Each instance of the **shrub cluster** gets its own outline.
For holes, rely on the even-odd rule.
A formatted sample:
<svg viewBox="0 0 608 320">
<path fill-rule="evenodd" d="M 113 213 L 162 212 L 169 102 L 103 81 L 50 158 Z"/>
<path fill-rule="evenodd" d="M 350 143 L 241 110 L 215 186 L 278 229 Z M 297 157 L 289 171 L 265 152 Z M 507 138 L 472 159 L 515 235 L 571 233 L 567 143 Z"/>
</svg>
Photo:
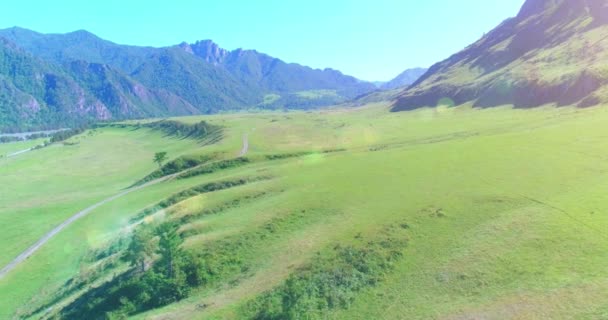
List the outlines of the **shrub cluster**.
<svg viewBox="0 0 608 320">
<path fill-rule="evenodd" d="M 239 157 L 239 158 L 224 160 L 212 163 L 196 169 L 183 173 L 178 176 L 178 179 L 183 179 L 201 175 L 210 174 L 222 170 L 238 167 L 250 163 L 249 159 L 245 157 Z"/>
<path fill-rule="evenodd" d="M 149 226 L 143 225 L 136 230 L 130 245 L 124 255 L 124 259 L 130 262 L 136 268 L 96 288 L 90 290 L 61 311 L 60 318 L 79 319 L 123 319 L 132 314 L 171 303 L 182 299 L 188 295 L 191 287 L 199 285 L 193 272 L 197 265 L 192 259 L 191 255 L 181 249 L 182 239 L 177 232 L 179 226 L 170 222 L 159 225 L 152 230 L 148 230 Z M 139 264 L 142 259 L 147 260 L 157 259 L 152 268 L 140 270 Z"/>
<path fill-rule="evenodd" d="M 203 164 L 212 160 L 213 158 L 207 155 L 196 156 L 189 155 L 185 156 L 182 156 L 163 165 L 160 169 L 156 170 L 142 179 L 136 182 L 133 186 L 137 186 L 156 179 L 167 176 L 192 168 Z"/>
<path fill-rule="evenodd" d="M 397 229 L 405 227 L 392 226 L 387 228 L 380 238 L 369 242 L 346 246 L 335 246 L 328 255 L 319 255 L 308 265 L 300 269 L 289 277 L 283 284 L 248 303 L 242 310 L 243 317 L 248 318 L 269 320 L 280 319 L 302 319 L 304 314 L 309 319 L 322 319 L 329 310 L 348 308 L 355 298 L 357 293 L 366 288 L 376 285 L 392 269 L 395 262 L 402 258 L 402 252 L 407 243 L 404 236 L 397 233 Z"/>
<path fill-rule="evenodd" d="M 54 143 L 64 141 L 72 137 L 82 133 L 87 129 L 84 125 L 80 127 L 76 128 L 57 132 L 52 135 L 50 139 L 50 143 Z"/>
<path fill-rule="evenodd" d="M 160 121 L 154 122 L 144 125 L 150 128 L 159 130 L 170 136 L 174 136 L 186 138 L 200 139 L 204 138 L 213 133 L 217 132 L 220 128 L 203 121 L 193 124 L 189 124 L 177 121 L 171 120 L 164 120 Z"/>
</svg>

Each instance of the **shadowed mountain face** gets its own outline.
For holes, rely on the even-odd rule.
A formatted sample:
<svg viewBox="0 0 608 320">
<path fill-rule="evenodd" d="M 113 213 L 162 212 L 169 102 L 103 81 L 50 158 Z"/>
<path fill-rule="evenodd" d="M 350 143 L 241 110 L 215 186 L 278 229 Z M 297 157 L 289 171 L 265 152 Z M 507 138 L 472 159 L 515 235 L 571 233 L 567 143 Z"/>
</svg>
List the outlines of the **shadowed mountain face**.
<svg viewBox="0 0 608 320">
<path fill-rule="evenodd" d="M 374 90 L 374 86 L 370 83 L 363 82 L 332 69 L 314 69 L 296 64 L 290 64 L 254 50 L 246 50 L 240 49 L 229 51 L 221 48 L 211 40 L 205 40 L 191 44 L 183 43 L 178 47 L 214 65 L 221 67 L 241 81 L 253 86 L 257 86 L 266 92 L 282 93 L 312 90 L 336 90 L 339 95 L 350 98 Z"/>
<path fill-rule="evenodd" d="M 226 50 L 209 40 L 163 48 L 140 47 L 120 45 L 101 39 L 85 30 L 64 34 L 43 34 L 20 28 L 0 30 L 3 64 L 0 73 L 0 84 L 3 89 L 0 101 L 0 130 L 18 130 L 22 128 L 37 128 L 63 126 L 91 120 L 120 119 L 212 113 L 253 107 L 262 108 L 308 108 L 340 103 L 373 90 L 374 86 L 331 69 L 319 70 L 285 62 L 252 50 Z M 46 81 L 42 84 L 38 78 L 41 74 Z"/>
<path fill-rule="evenodd" d="M 82 87 L 66 72 L 54 66 L 35 58 L 8 41 L 0 39 L 0 122 L 7 129 L 17 129 L 24 123 L 44 127 L 43 119 L 53 123 L 64 117 L 67 123 L 74 119 L 93 117 L 97 119 L 108 119 L 111 115 L 110 110 L 89 92 Z"/>
<path fill-rule="evenodd" d="M 406 70 L 390 81 L 381 85 L 381 88 L 385 90 L 389 90 L 408 86 L 412 84 L 418 80 L 423 74 L 425 74 L 428 69 L 424 68 L 413 68 Z"/>
<path fill-rule="evenodd" d="M 428 72 L 401 94 L 393 109 L 397 111 L 441 104 L 461 104 L 472 100 L 477 107 L 489 107 L 510 104 L 522 108 L 533 107 L 547 104 L 589 106 L 608 101 L 608 73 L 606 67 L 608 57 L 608 0 L 528 0 L 515 18 L 507 20 L 466 49 L 431 67 Z"/>
</svg>

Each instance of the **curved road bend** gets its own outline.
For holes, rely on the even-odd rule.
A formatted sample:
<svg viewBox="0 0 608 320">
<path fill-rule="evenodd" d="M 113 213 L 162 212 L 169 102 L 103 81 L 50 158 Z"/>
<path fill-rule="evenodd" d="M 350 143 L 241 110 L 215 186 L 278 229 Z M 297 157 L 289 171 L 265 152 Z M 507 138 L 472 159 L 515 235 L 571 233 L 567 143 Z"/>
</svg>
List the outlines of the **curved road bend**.
<svg viewBox="0 0 608 320">
<path fill-rule="evenodd" d="M 52 238 L 64 229 L 79 219 L 85 216 L 94 210 L 101 206 L 128 194 L 159 183 L 169 179 L 179 174 L 180 173 L 160 178 L 147 183 L 124 191 L 101 201 L 83 210 L 78 212 L 47 233 L 35 243 L 16 257 L 16 258 L 0 270 L 0 280 L 9 272 L 32 255 Z M 243 136 L 243 146 L 238 156 L 244 156 L 248 152 L 249 146 L 247 134 Z"/>
</svg>

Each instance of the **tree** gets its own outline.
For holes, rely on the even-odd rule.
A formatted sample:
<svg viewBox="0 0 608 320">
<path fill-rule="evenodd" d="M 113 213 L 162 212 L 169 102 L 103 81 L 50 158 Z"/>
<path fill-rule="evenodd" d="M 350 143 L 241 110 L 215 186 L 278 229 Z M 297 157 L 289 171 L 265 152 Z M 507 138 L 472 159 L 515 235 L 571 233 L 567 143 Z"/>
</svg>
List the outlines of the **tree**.
<svg viewBox="0 0 608 320">
<path fill-rule="evenodd" d="M 167 157 L 167 152 L 157 152 L 154 157 L 154 162 L 156 162 L 159 166 L 159 168 L 163 166 L 161 165 L 166 161 Z"/>
<path fill-rule="evenodd" d="M 138 267 L 143 274 L 146 270 L 147 261 L 151 258 L 155 251 L 155 244 L 153 238 L 152 230 L 144 225 L 140 225 L 134 232 L 131 242 L 124 255 L 124 259 L 130 262 L 131 266 Z"/>
<path fill-rule="evenodd" d="M 161 256 L 159 262 L 161 268 L 165 273 L 168 278 L 174 278 L 176 275 L 176 269 L 183 255 L 180 245 L 183 243 L 183 239 L 177 234 L 178 226 L 173 223 L 164 223 L 157 228 L 155 233 L 159 238 L 157 254 L 158 252 Z"/>
</svg>

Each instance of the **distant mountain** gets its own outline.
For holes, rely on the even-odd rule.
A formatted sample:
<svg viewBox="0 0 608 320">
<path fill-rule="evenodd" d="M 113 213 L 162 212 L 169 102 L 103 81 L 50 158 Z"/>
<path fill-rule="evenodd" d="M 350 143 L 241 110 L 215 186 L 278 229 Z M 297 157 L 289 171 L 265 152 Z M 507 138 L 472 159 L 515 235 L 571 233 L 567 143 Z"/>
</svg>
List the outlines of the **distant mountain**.
<svg viewBox="0 0 608 320">
<path fill-rule="evenodd" d="M 394 89 L 402 87 L 406 87 L 412 84 L 418 80 L 423 74 L 427 72 L 428 68 L 414 68 L 406 70 L 390 81 L 382 84 L 380 87 L 381 89 L 388 90 Z"/>
<path fill-rule="evenodd" d="M 435 65 L 409 88 L 402 92 L 394 107 L 394 111 L 407 110 L 424 106 L 434 106 L 438 104 L 460 104 L 472 101 L 476 107 L 487 107 L 511 104 L 521 108 L 538 106 L 546 104 L 590 106 L 608 101 L 608 0 L 527 0 L 516 17 L 507 20 L 466 49 Z"/>
<path fill-rule="evenodd" d="M 4 39 L 0 39 L 0 123 L 4 129 L 13 131 L 25 126 L 40 127 L 40 128 L 51 127 L 61 122 L 68 124 L 85 118 L 106 119 L 110 118 L 111 114 L 107 107 L 81 86 L 67 73 L 63 70 L 36 58 L 19 48 L 14 44 Z"/>
<path fill-rule="evenodd" d="M 353 77 L 344 75 L 339 71 L 331 69 L 314 69 L 297 64 L 285 62 L 254 50 L 246 50 L 240 49 L 229 51 L 221 48 L 211 40 L 204 40 L 192 44 L 182 43 L 179 47 L 183 50 L 192 54 L 207 62 L 225 69 L 242 82 L 252 86 L 257 86 L 265 92 L 272 93 L 289 93 L 313 90 L 334 90 L 340 97 L 353 98 L 361 94 L 374 90 L 373 84 L 361 81 Z"/>
<path fill-rule="evenodd" d="M 163 48 L 142 47 L 121 45 L 104 40 L 84 30 L 63 34 L 43 34 L 17 27 L 0 30 L 3 52 L 12 52 L 4 55 L 0 107 L 7 112 L 0 115 L 0 129 L 64 126 L 74 121 L 86 121 L 92 119 L 118 119 L 210 113 L 247 108 L 307 108 L 340 103 L 376 89 L 373 84 L 361 81 L 331 69 L 320 70 L 286 62 L 252 50 L 226 50 L 209 40 Z M 57 88 L 39 83 L 36 77 L 40 74 L 54 74 L 65 85 Z M 42 111 L 33 113 L 25 111 L 26 105 L 38 105 Z M 41 94 L 47 90 L 62 98 L 51 100 L 52 94 Z M 11 72 L 21 78 L 11 77 Z M 21 61 L 29 61 L 25 66 Z"/>
<path fill-rule="evenodd" d="M 162 89 L 155 89 L 144 85 L 140 82 L 105 64 L 91 63 L 80 60 L 76 60 L 65 64 L 65 68 L 80 85 L 87 90 L 110 110 L 110 118 L 120 119 L 125 118 L 157 117 L 167 115 L 190 115 L 200 113 L 198 109 L 181 97 L 170 91 Z"/>
</svg>

